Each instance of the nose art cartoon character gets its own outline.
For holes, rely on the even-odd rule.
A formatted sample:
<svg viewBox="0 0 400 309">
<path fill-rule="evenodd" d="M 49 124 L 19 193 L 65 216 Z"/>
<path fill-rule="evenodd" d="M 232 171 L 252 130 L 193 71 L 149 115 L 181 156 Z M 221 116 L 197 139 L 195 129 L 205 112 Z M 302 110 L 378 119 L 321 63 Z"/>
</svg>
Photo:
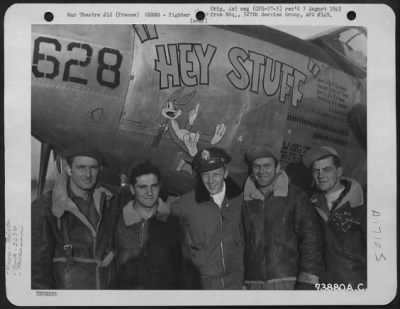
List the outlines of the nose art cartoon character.
<svg viewBox="0 0 400 309">
<path fill-rule="evenodd" d="M 157 146 L 160 141 L 163 134 L 168 130 L 172 139 L 175 143 L 192 157 L 198 152 L 197 145 L 199 141 L 201 141 L 213 145 L 218 143 L 223 137 L 226 131 L 226 125 L 223 123 L 216 125 L 214 132 L 212 136 L 192 131 L 192 128 L 197 117 L 198 116 L 200 104 L 198 102 L 196 105 L 188 114 L 188 120 L 183 128 L 178 119 L 183 113 L 182 109 L 178 109 L 178 107 L 187 105 L 194 97 L 197 91 L 195 90 L 186 95 L 182 95 L 184 91 L 184 86 L 175 91 L 167 100 L 165 106 L 161 111 L 161 115 L 166 119 L 165 123 L 161 125 L 158 133 L 153 142 L 153 146 Z"/>
</svg>

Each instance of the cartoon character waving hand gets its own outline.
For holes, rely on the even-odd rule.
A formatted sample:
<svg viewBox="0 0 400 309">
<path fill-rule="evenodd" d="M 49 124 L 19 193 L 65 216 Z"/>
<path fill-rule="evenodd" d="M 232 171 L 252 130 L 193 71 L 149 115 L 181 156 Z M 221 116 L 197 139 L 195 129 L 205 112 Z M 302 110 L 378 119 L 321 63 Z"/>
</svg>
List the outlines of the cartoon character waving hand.
<svg viewBox="0 0 400 309">
<path fill-rule="evenodd" d="M 223 123 L 216 125 L 213 136 L 211 136 L 192 131 L 192 128 L 197 117 L 198 116 L 200 104 L 196 104 L 195 108 L 190 111 L 188 115 L 188 120 L 183 128 L 178 119 L 182 114 L 182 109 L 177 109 L 177 107 L 186 105 L 192 100 L 196 93 L 196 89 L 188 94 L 181 96 L 184 90 L 184 86 L 175 91 L 166 101 L 166 105 L 161 112 L 162 116 L 166 119 L 166 124 L 160 125 L 160 129 L 158 134 L 153 141 L 153 146 L 158 145 L 159 142 L 164 132 L 169 130 L 171 138 L 173 139 L 175 143 L 192 157 L 198 152 L 197 144 L 200 141 L 213 145 L 218 143 L 223 137 L 226 131 L 226 125 Z"/>
</svg>

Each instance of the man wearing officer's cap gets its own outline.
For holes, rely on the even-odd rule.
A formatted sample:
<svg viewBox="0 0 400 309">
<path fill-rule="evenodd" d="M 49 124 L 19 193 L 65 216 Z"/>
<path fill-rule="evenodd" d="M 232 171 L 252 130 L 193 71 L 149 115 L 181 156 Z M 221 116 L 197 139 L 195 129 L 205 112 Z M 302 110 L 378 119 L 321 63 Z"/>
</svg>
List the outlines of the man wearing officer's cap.
<svg viewBox="0 0 400 309">
<path fill-rule="evenodd" d="M 244 193 L 243 219 L 246 232 L 245 270 L 244 279 L 245 286 L 249 289 L 285 290 L 292 289 L 313 289 L 319 278 L 318 277 L 321 265 L 321 240 L 317 217 L 305 193 L 290 183 L 287 174 L 280 169 L 279 156 L 279 150 L 269 146 L 254 146 L 247 151 L 246 157 L 251 173 L 245 183 Z"/>
<path fill-rule="evenodd" d="M 326 284 L 336 285 L 351 285 L 354 289 L 361 288 L 366 288 L 367 281 L 366 246 L 366 208 L 363 191 L 359 183 L 354 179 L 343 177 L 343 170 L 339 154 L 334 148 L 327 146 L 317 146 L 310 149 L 303 155 L 303 164 L 311 170 L 314 182 L 314 187 L 311 193 L 311 202 L 319 216 L 323 234 L 323 248 L 324 266 L 321 281 Z"/>
<path fill-rule="evenodd" d="M 192 166 L 198 177 L 197 185 L 194 190 L 184 195 L 173 204 L 171 209 L 174 214 L 178 215 L 185 229 L 186 239 L 190 252 L 190 258 L 198 270 L 201 280 L 201 289 L 241 289 L 243 276 L 243 242 L 241 226 L 241 208 L 242 200 L 240 188 L 228 177 L 228 164 L 232 158 L 223 148 L 211 147 L 200 150 L 193 159 Z"/>
<path fill-rule="evenodd" d="M 66 162 L 64 169 L 57 179 L 53 190 L 41 196 L 32 203 L 32 289 L 106 289 L 112 287 L 114 274 L 114 255 L 112 245 L 113 232 L 117 214 L 115 214 L 111 205 L 112 193 L 107 189 L 97 184 L 98 176 L 104 162 L 104 157 L 98 150 L 86 143 L 79 142 L 69 148 L 64 155 Z"/>
</svg>

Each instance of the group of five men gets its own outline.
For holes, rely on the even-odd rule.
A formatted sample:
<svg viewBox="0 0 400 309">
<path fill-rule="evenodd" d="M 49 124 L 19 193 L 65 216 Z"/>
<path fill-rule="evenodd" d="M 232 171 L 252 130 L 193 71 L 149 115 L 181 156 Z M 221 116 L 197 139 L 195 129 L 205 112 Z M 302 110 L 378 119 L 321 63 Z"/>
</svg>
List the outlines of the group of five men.
<svg viewBox="0 0 400 309">
<path fill-rule="evenodd" d="M 131 170 L 130 179 L 131 200 L 122 202 L 111 191 L 96 182 L 105 159 L 98 151 L 87 145 L 80 145 L 71 148 L 65 156 L 67 163 L 65 171 L 57 180 L 53 190 L 43 195 L 32 203 L 32 289 L 275 289 L 279 290 L 302 289 L 314 289 L 318 283 L 350 285 L 355 288 L 366 287 L 366 207 L 362 188 L 354 179 L 344 178 L 339 156 L 332 147 L 312 147 L 303 157 L 304 165 L 311 169 L 314 181 L 313 188 L 309 196 L 291 183 L 287 174 L 280 169 L 279 152 L 269 147 L 255 147 L 247 151 L 246 156 L 250 172 L 242 190 L 229 176 L 228 164 L 232 158 L 223 148 L 211 147 L 200 150 L 193 159 L 192 166 L 198 177 L 196 188 L 168 204 L 160 198 L 161 177 L 158 168 L 149 162 L 140 163 Z"/>
</svg>

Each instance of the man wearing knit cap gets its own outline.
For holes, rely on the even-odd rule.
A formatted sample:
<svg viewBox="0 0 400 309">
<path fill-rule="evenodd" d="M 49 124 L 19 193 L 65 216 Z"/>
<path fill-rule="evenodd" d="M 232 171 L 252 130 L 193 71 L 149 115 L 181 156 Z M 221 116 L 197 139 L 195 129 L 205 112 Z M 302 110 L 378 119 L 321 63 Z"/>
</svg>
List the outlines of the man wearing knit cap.
<svg viewBox="0 0 400 309">
<path fill-rule="evenodd" d="M 354 179 L 343 177 L 343 171 L 340 158 L 336 150 L 327 146 L 310 148 L 303 156 L 303 162 L 305 166 L 311 169 L 314 181 L 314 187 L 311 193 L 311 202 L 319 216 L 323 234 L 323 259 L 324 265 L 321 280 L 324 284 L 339 285 L 351 285 L 353 289 L 366 288 L 367 281 L 366 246 L 366 208 L 363 191 L 359 183 Z"/>
<path fill-rule="evenodd" d="M 116 215 L 111 205 L 112 193 L 97 183 L 99 173 L 105 162 L 101 153 L 86 143 L 78 143 L 71 147 L 64 156 L 66 160 L 65 168 L 57 179 L 53 190 L 43 195 L 32 203 L 32 289 L 107 289 L 112 287 L 115 273 L 114 268 L 114 254 L 112 246 L 112 236 L 116 219 Z"/>
<path fill-rule="evenodd" d="M 190 252 L 190 258 L 198 270 L 201 280 L 199 289 L 241 289 L 243 276 L 243 249 L 244 245 L 241 226 L 241 208 L 242 200 L 240 188 L 228 177 L 228 169 L 227 165 L 231 159 L 228 153 L 223 149 L 215 147 L 201 149 L 195 156 L 192 165 L 198 177 L 197 185 L 194 190 L 184 195 L 171 206 L 172 213 L 178 216 L 185 230 L 186 239 Z"/>
<path fill-rule="evenodd" d="M 243 220 L 246 233 L 245 265 L 244 284 L 249 289 L 285 290 L 298 289 L 314 289 L 315 284 L 319 282 L 319 275 L 321 264 L 321 237 L 317 217 L 305 193 L 298 188 L 290 184 L 287 174 L 280 170 L 279 152 L 268 146 L 258 146 L 248 150 L 245 156 L 252 172 L 245 183 L 244 192 Z"/>
</svg>

